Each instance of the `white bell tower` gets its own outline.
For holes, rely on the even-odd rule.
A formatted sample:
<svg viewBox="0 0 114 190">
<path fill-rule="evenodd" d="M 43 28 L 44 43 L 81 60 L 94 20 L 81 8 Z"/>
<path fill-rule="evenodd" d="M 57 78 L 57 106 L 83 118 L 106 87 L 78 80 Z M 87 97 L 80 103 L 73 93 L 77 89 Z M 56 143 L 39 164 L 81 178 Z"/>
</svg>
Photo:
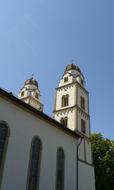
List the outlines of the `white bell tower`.
<svg viewBox="0 0 114 190">
<path fill-rule="evenodd" d="M 43 111 L 43 105 L 40 100 L 40 91 L 38 85 L 38 83 L 33 77 L 31 78 L 27 80 L 26 80 L 24 85 L 20 91 L 18 97 L 20 99 L 26 103 L 30 105 L 36 109 L 40 111 Z"/>
<path fill-rule="evenodd" d="M 71 64 L 67 66 L 63 75 L 61 79 L 60 80 L 59 86 L 56 90 L 55 106 L 54 111 L 54 118 L 60 122 L 61 122 L 73 131 L 78 130 L 84 134 L 89 137 L 90 133 L 89 126 L 89 94 L 85 88 L 85 81 L 84 77 L 79 68 L 79 67 L 73 64 Z"/>
<path fill-rule="evenodd" d="M 89 94 L 85 87 L 85 79 L 79 67 L 73 64 L 69 64 L 66 68 L 63 75 L 60 80 L 59 87 L 56 88 L 55 104 L 54 111 L 54 119 L 62 123 L 62 124 L 70 129 L 75 132 L 76 130 L 82 133 L 84 137 L 84 139 L 81 146 L 80 145 L 81 149 L 80 153 L 81 157 L 80 159 L 89 163 L 92 163 L 91 146 L 90 139 L 89 141 L 90 133 L 90 124 L 89 105 Z"/>
</svg>

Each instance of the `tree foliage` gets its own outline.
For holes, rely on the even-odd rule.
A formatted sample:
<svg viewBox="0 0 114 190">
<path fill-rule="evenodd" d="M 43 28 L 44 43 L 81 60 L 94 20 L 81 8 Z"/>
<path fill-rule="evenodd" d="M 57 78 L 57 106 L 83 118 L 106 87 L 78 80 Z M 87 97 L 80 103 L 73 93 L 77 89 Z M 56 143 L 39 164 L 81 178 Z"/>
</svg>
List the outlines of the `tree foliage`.
<svg viewBox="0 0 114 190">
<path fill-rule="evenodd" d="M 95 167 L 95 171 L 96 185 L 96 190 L 114 190 L 114 141 L 108 140 L 110 139 L 105 139 L 102 135 L 102 134 L 98 133 L 100 134 L 93 134 L 91 137 L 92 147 L 93 155 L 93 159 Z"/>
</svg>

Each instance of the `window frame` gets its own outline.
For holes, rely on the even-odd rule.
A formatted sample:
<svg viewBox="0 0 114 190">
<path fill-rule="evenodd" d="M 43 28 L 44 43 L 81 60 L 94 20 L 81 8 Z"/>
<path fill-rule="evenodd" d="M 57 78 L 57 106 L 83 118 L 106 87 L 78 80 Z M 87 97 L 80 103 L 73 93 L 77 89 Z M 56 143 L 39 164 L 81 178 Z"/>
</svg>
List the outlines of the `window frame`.
<svg viewBox="0 0 114 190">
<path fill-rule="evenodd" d="M 0 159 L 1 159 L 0 162 L 0 188 L 1 186 L 1 185 L 3 173 L 5 163 L 8 146 L 8 143 L 10 134 L 10 130 L 9 126 L 7 122 L 3 120 L 0 120 L 0 125 L 3 124 L 1 125 L 5 125 L 3 126 L 7 128 L 7 132 L 6 136 L 3 150 L 2 155 Z"/>
<path fill-rule="evenodd" d="M 26 190 L 32 190 L 30 186 L 30 182 L 31 176 L 33 172 L 32 171 L 33 167 L 32 169 L 33 165 L 32 167 L 33 162 L 32 164 L 33 161 L 32 158 L 33 160 L 32 155 L 33 157 L 33 152 L 32 152 L 34 144 L 33 146 L 33 144 L 36 139 L 38 140 L 40 144 L 39 149 L 39 156 L 38 160 L 37 173 L 36 175 L 37 181 L 35 185 L 36 185 L 34 190 L 38 190 L 39 189 L 40 179 L 40 173 L 41 163 L 42 149 L 42 142 L 38 136 L 34 136 L 36 137 L 33 137 L 31 144 L 30 152 L 29 161 L 28 172 L 27 183 Z"/>
<path fill-rule="evenodd" d="M 68 77 L 64 77 L 64 83 L 67 83 L 68 81 Z"/>
<path fill-rule="evenodd" d="M 84 134 L 86 134 L 86 121 L 83 119 L 81 119 L 81 132 Z"/>
<path fill-rule="evenodd" d="M 22 91 L 21 93 L 21 97 L 25 96 L 25 91 Z"/>
<path fill-rule="evenodd" d="M 85 104 L 86 105 L 85 99 L 82 95 L 80 98 L 80 105 L 83 110 L 85 110 L 85 106 L 86 108 Z"/>
<path fill-rule="evenodd" d="M 60 121 L 62 125 L 64 125 L 66 128 L 68 125 L 68 117 L 67 116 L 63 118 L 63 116 Z"/>
<path fill-rule="evenodd" d="M 84 86 L 84 79 L 81 78 L 81 85 Z"/>
<path fill-rule="evenodd" d="M 62 100 L 61 107 L 65 107 L 69 106 L 69 94 L 64 95 L 62 96 Z"/>
<path fill-rule="evenodd" d="M 38 99 L 39 99 L 39 95 L 36 91 L 35 98 Z"/>
<path fill-rule="evenodd" d="M 57 155 L 56 160 L 56 188 L 54 189 L 59 190 L 64 190 L 64 186 L 65 176 L 65 156 L 64 149 L 61 147 L 60 146 L 57 150 L 57 154 L 55 155 Z M 61 164 L 61 160 L 59 160 L 61 155 L 58 153 L 61 153 L 60 151 L 62 151 L 62 163 Z M 60 184 L 61 183 L 61 187 L 58 187 Z M 62 176 L 61 175 L 61 179 L 60 178 L 60 172 Z M 61 181 L 60 183 L 60 179 Z"/>
</svg>

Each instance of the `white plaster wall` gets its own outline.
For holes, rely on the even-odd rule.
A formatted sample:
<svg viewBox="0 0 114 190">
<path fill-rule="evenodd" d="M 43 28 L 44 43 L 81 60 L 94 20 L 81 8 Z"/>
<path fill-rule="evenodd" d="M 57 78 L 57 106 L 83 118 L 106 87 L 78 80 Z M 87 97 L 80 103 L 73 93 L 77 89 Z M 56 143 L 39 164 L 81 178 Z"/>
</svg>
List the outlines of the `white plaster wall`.
<svg viewBox="0 0 114 190">
<path fill-rule="evenodd" d="M 85 161 L 85 157 L 84 153 L 85 155 L 84 144 L 84 139 L 83 139 L 79 147 L 79 152 L 78 156 L 79 154 L 79 159 L 83 160 L 84 161 Z"/>
<path fill-rule="evenodd" d="M 79 147 L 79 159 L 84 161 L 90 164 L 93 164 L 92 156 L 91 145 L 90 140 L 85 138 L 86 139 L 83 139 Z"/>
<path fill-rule="evenodd" d="M 91 148 L 91 144 L 89 140 L 87 140 L 85 141 L 86 155 L 86 160 L 87 162 L 92 164 L 93 163 L 92 152 Z"/>
<path fill-rule="evenodd" d="M 79 190 L 95 190 L 95 180 L 94 171 L 94 167 L 81 162 L 79 162 Z"/>
<path fill-rule="evenodd" d="M 41 169 L 40 174 L 40 185 L 39 190 L 54 190 L 56 181 L 56 153 L 58 147 L 63 147 L 65 154 L 65 190 L 76 190 L 76 144 L 77 142 L 75 138 L 69 135 L 45 121 L 40 119 L 36 116 L 34 116 L 30 113 L 25 111 L 9 102 L 0 98 L 0 120 L 5 120 L 9 124 L 10 130 L 10 134 L 7 152 L 5 162 L 1 187 L 1 190 L 26 190 L 26 186 L 28 171 L 29 157 L 32 138 L 35 136 L 37 136 L 41 139 L 43 148 L 42 151 Z"/>
<path fill-rule="evenodd" d="M 37 100 L 31 97 L 29 99 L 29 104 L 33 107 L 37 109 L 39 109 L 41 107 L 43 110 L 43 105 Z"/>
</svg>

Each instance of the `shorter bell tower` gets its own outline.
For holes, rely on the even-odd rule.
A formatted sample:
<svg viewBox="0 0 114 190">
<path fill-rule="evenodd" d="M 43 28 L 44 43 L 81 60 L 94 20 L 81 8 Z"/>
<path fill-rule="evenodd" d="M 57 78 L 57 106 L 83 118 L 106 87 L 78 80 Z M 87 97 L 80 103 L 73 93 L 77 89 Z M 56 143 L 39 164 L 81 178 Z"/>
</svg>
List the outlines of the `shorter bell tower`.
<svg viewBox="0 0 114 190">
<path fill-rule="evenodd" d="M 43 105 L 40 100 L 40 91 L 38 85 L 38 83 L 33 77 L 25 81 L 24 85 L 21 89 L 18 95 L 18 98 L 25 102 L 26 103 L 30 105 L 36 109 L 40 111 L 43 111 Z"/>
</svg>

